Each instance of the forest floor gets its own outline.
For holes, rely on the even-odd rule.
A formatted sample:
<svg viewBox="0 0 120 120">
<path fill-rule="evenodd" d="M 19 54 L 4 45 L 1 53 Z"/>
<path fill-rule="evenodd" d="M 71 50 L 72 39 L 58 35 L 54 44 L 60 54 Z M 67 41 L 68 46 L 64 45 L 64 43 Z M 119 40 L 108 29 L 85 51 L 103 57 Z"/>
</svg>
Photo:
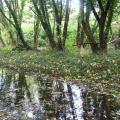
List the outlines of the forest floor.
<svg viewBox="0 0 120 120">
<path fill-rule="evenodd" d="M 98 55 L 92 54 L 87 55 L 83 57 L 80 56 L 80 54 L 79 50 L 73 50 L 75 49 L 71 50 L 66 50 L 66 52 L 54 52 L 50 50 L 34 51 L 20 51 L 22 52 L 16 51 L 4 50 L 0 50 L 0 65 L 4 67 L 8 67 L 11 69 L 18 71 L 22 69 L 23 70 L 28 73 L 33 73 L 51 76 L 59 79 L 70 80 L 96 82 L 105 82 L 112 81 L 118 83 L 120 79 L 120 50 L 109 50 L 108 53 L 103 55 L 99 54 Z"/>
<path fill-rule="evenodd" d="M 17 72 L 24 71 L 26 75 L 29 74 L 34 76 L 35 75 L 39 75 L 42 77 L 41 78 L 45 79 L 49 78 L 51 80 L 61 80 L 65 82 L 70 82 L 78 84 L 84 84 L 88 86 L 90 85 L 94 86 L 88 91 L 91 92 L 94 96 L 94 92 L 96 96 L 96 91 L 102 95 L 108 95 L 108 96 L 112 95 L 112 98 L 109 98 L 116 101 L 111 103 L 112 107 L 115 102 L 115 107 L 116 105 L 119 110 L 120 106 L 120 50 L 116 50 L 110 49 L 107 54 L 86 54 L 85 56 L 81 57 L 80 52 L 79 50 L 75 49 L 66 50 L 65 52 L 54 52 L 50 50 L 32 51 L 20 51 L 2 50 L 4 49 L 0 50 L 0 64 L 1 68 L 7 68 L 6 70 L 10 69 L 11 72 Z M 117 114 L 120 115 L 119 111 Z"/>
<path fill-rule="evenodd" d="M 41 91 L 40 96 L 41 95 L 45 93 L 47 95 L 49 89 L 53 91 L 50 96 L 53 94 L 56 95 L 56 93 L 61 95 L 64 93 L 60 92 L 65 89 L 61 86 L 59 92 L 54 91 L 58 87 L 59 89 L 59 84 L 53 84 L 56 86 L 52 88 L 48 86 L 52 84 L 49 81 L 50 80 L 62 80 L 63 83 L 67 83 L 66 85 L 73 85 L 68 83 L 77 83 L 75 84 L 80 87 L 80 94 L 78 91 L 75 87 L 71 87 L 71 89 L 75 89 L 77 90 L 73 90 L 73 97 L 75 100 L 75 95 L 74 91 L 77 91 L 77 94 L 82 95 L 82 92 L 83 94 L 88 97 L 84 97 L 85 101 L 88 100 L 88 104 L 89 104 L 89 100 L 95 100 L 95 105 L 99 105 L 98 103 L 104 102 L 105 107 L 107 105 L 110 110 L 112 111 L 112 115 L 114 110 L 117 112 L 114 116 L 120 116 L 120 111 L 119 113 L 120 107 L 120 50 L 112 50 L 114 49 L 109 50 L 107 54 L 97 54 L 99 55 L 93 54 L 85 54 L 85 56 L 81 57 L 80 52 L 79 50 L 75 49 L 66 50 L 65 52 L 54 52 L 50 50 L 32 51 L 20 51 L 2 50 L 4 49 L 0 50 L 0 66 L 1 66 L 0 73 L 1 79 L 3 76 L 5 84 L 4 87 L 4 93 L 8 93 L 5 95 L 8 95 L 9 91 L 11 96 L 15 94 L 11 94 L 13 89 L 9 90 L 8 91 L 9 85 L 9 83 L 13 83 L 7 81 L 10 80 L 16 82 L 12 84 L 14 90 L 13 91 L 14 93 L 18 93 L 18 95 L 17 100 L 21 99 L 22 94 L 27 94 L 26 89 L 33 92 L 34 95 L 34 90 L 39 90 Z M 17 81 L 19 74 L 20 76 L 21 71 L 26 73 L 25 74 L 25 78 L 24 77 L 20 78 L 21 82 Z M 41 80 L 42 82 L 39 84 L 37 83 L 40 83 L 36 81 L 37 76 L 38 78 L 37 80 Z M 31 80 L 28 82 L 23 82 L 26 77 L 26 80 Z M 80 85 L 85 85 L 86 90 L 83 87 L 83 91 L 82 90 L 82 86 Z M 14 80 L 8 75 L 13 75 Z M 65 91 L 64 94 L 69 94 L 70 93 Z M 33 84 L 32 86 L 34 86 L 32 90 L 31 88 L 31 84 Z M 99 108 L 95 106 L 97 111 Z M 38 89 L 37 87 L 35 84 L 38 84 Z M 102 109 L 104 108 L 100 107 L 100 111 Z M 5 108 L 5 115 L 7 113 Z M 20 91 L 24 89 L 24 92 Z M 22 105 L 22 102 L 20 102 L 20 105 Z M 4 114 L 4 112 L 1 112 L 1 114 Z M 16 74 L 16 78 L 14 78 L 15 76 Z M 48 80 L 48 84 L 47 82 L 47 78 Z M 45 80 L 45 82 L 42 81 L 43 80 Z M 100 100 L 103 102 L 99 102 Z M 81 96 L 79 99 L 82 98 Z M 85 92 L 84 91 L 88 91 L 84 93 Z M 4 69 L 1 68 L 3 67 Z M 6 101 L 8 100 L 3 100 Z M 97 100 L 98 104 L 96 101 Z M 9 103 L 4 103 L 7 104 Z"/>
</svg>

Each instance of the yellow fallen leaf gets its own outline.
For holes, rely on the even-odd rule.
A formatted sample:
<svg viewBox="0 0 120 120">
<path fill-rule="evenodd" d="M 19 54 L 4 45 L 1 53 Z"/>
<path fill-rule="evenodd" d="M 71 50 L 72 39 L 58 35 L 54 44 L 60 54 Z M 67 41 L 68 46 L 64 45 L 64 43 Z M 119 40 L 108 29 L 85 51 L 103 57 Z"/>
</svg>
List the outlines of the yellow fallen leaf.
<svg viewBox="0 0 120 120">
<path fill-rule="evenodd" d="M 4 116 L 4 112 L 0 112 L 0 117 Z"/>
</svg>

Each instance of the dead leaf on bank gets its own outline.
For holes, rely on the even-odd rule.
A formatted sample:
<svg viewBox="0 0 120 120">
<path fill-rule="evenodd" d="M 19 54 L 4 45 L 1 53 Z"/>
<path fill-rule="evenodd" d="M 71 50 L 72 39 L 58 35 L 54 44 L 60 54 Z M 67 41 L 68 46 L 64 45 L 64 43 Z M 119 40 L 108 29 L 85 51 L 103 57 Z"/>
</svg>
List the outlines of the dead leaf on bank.
<svg viewBox="0 0 120 120">
<path fill-rule="evenodd" d="M 5 113 L 1 111 L 0 113 L 0 117 L 4 116 Z"/>
<path fill-rule="evenodd" d="M 94 68 L 99 69 L 103 69 L 104 67 L 105 66 L 101 63 L 97 63 L 96 62 L 89 64 Z"/>
</svg>

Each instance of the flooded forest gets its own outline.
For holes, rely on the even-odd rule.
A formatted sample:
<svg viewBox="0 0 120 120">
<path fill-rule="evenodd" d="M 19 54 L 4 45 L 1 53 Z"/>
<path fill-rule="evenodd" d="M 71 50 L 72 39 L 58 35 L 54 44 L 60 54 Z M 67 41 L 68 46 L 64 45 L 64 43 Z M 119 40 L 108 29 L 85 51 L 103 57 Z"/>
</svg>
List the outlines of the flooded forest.
<svg viewBox="0 0 120 120">
<path fill-rule="evenodd" d="M 120 120 L 120 1 L 118 0 L 0 0 L 0 120 Z"/>
</svg>

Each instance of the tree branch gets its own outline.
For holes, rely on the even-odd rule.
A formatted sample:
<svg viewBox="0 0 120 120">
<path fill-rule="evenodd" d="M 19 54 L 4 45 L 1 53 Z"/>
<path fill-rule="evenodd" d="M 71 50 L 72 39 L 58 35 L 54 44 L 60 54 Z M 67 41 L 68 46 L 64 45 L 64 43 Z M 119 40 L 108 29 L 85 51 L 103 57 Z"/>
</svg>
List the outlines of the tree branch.
<svg viewBox="0 0 120 120">
<path fill-rule="evenodd" d="M 110 0 L 107 0 L 106 6 L 105 9 L 106 14 L 109 9 L 111 5 L 111 4 Z"/>
<path fill-rule="evenodd" d="M 90 2 L 91 7 L 95 17 L 98 22 L 99 23 L 100 23 L 100 19 L 97 13 L 93 4 L 91 0 L 89 0 Z"/>
<path fill-rule="evenodd" d="M 15 24 L 13 24 L 13 22 L 6 16 L 1 8 L 0 7 L 0 11 L 3 16 L 4 17 L 5 17 L 8 22 L 9 20 L 10 25 L 11 24 L 16 28 Z"/>
<path fill-rule="evenodd" d="M 99 6 L 101 11 L 104 12 L 104 8 L 102 3 L 101 0 L 97 0 Z"/>
</svg>

